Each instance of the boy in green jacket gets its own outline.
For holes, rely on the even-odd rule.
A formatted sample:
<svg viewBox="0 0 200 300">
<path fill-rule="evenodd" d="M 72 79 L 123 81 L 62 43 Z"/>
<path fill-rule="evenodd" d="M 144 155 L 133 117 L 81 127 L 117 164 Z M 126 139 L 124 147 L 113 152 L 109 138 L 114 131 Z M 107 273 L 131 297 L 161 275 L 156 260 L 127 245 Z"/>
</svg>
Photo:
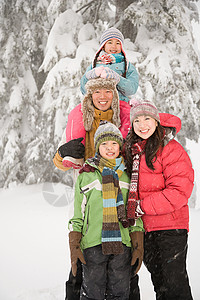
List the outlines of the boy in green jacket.
<svg viewBox="0 0 200 300">
<path fill-rule="evenodd" d="M 130 282 L 131 266 L 135 266 L 135 273 L 139 270 L 143 257 L 143 224 L 140 218 L 135 222 L 134 226 L 130 226 L 126 218 L 125 208 L 128 197 L 129 187 L 129 178 L 125 171 L 125 167 L 121 151 L 123 140 L 122 134 L 116 126 L 111 123 L 105 122 L 100 125 L 95 134 L 94 139 L 96 156 L 87 160 L 83 169 L 93 168 L 93 172 L 82 172 L 78 177 L 75 189 L 74 216 L 69 222 L 69 241 L 71 256 L 72 274 L 76 275 L 78 258 L 83 264 L 83 280 L 80 299 L 105 299 L 105 297 L 117 297 L 122 300 L 129 300 L 129 288 Z M 132 257 L 131 254 L 131 245 L 132 247 Z"/>
</svg>

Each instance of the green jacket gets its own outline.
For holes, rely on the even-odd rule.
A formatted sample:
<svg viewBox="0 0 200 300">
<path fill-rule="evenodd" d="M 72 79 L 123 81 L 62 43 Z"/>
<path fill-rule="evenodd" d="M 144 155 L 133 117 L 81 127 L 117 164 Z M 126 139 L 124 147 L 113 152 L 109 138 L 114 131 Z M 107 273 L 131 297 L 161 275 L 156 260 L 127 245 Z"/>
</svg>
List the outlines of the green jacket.
<svg viewBox="0 0 200 300">
<path fill-rule="evenodd" d="M 74 212 L 74 216 L 69 221 L 69 227 L 68 225 L 70 231 L 77 231 L 82 233 L 81 248 L 84 249 L 92 247 L 101 244 L 102 229 L 103 219 L 103 208 L 102 185 L 102 175 L 98 169 L 94 172 L 84 172 L 79 175 L 76 183 L 75 190 Z M 122 239 L 122 243 L 131 248 L 131 240 L 128 232 L 139 231 L 144 231 L 143 227 L 143 223 L 140 217 L 134 226 L 130 226 L 129 228 L 124 228 L 120 221 L 119 223 Z M 129 179 L 127 174 L 124 172 L 120 178 L 119 182 L 125 205 L 125 207 L 128 197 L 130 179 Z"/>
</svg>

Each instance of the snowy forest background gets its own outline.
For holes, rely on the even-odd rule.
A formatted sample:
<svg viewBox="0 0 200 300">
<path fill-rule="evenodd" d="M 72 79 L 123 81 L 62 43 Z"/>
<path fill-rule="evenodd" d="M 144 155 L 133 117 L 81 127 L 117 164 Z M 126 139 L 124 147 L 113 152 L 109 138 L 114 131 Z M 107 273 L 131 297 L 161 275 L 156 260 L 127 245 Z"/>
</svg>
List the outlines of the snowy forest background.
<svg viewBox="0 0 200 300">
<path fill-rule="evenodd" d="M 200 1 L 178 0 L 131 0 L 112 0 L 108 1 L 96 0 L 0 0 L 0 144 L 0 187 L 10 187 L 16 184 L 35 184 L 43 182 L 61 182 L 72 186 L 72 177 L 70 172 L 64 173 L 54 167 L 52 160 L 67 121 L 68 114 L 83 98 L 80 91 L 80 79 L 87 67 L 91 62 L 99 45 L 99 39 L 103 31 L 109 27 L 114 26 L 123 32 L 125 39 L 125 49 L 129 61 L 134 64 L 139 74 L 139 88 L 136 96 L 152 100 L 162 112 L 169 112 L 180 117 L 182 121 L 182 129 L 177 138 L 187 150 L 188 140 L 198 144 L 200 131 L 200 43 L 194 29 L 196 25 L 199 33 L 199 19 Z"/>
</svg>

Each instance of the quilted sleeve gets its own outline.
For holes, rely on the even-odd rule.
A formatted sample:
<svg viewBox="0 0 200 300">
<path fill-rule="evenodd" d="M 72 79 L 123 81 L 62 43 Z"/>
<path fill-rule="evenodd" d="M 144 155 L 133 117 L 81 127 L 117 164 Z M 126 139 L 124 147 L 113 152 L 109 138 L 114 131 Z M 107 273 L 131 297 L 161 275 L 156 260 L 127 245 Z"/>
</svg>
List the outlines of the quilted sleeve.
<svg viewBox="0 0 200 300">
<path fill-rule="evenodd" d="M 142 199 L 141 203 L 141 207 L 143 211 L 147 214 L 152 215 L 160 215 L 170 213 L 175 211 L 179 209 L 188 204 L 188 200 L 191 195 L 193 189 L 194 181 L 194 172 L 191 161 L 187 153 L 181 145 L 177 141 L 173 140 L 165 146 L 161 155 L 162 157 L 162 165 L 163 175 L 165 183 L 165 187 L 159 191 L 153 192 L 147 196 Z"/>
</svg>

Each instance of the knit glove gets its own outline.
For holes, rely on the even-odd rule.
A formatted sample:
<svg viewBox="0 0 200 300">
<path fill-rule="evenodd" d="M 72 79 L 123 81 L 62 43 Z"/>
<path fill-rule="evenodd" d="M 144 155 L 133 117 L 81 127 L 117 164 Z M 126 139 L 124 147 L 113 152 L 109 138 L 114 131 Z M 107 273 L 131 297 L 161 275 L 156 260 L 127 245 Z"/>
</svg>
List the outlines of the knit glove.
<svg viewBox="0 0 200 300">
<path fill-rule="evenodd" d="M 135 220 L 136 220 L 141 217 L 142 217 L 142 216 L 144 213 L 142 210 L 140 205 L 141 201 L 142 200 L 136 200 L 135 207 Z"/>
<path fill-rule="evenodd" d="M 103 70 L 104 70 L 104 66 L 100 66 L 100 67 L 93 68 L 92 70 L 88 71 L 85 75 L 88 80 L 100 77 Z"/>
<path fill-rule="evenodd" d="M 67 156 L 73 157 L 77 159 L 82 158 L 84 158 L 85 148 L 85 146 L 80 142 L 84 139 L 82 138 L 77 138 L 79 139 L 74 139 L 60 146 L 58 150 L 59 155 L 63 158 Z"/>
<path fill-rule="evenodd" d="M 131 267 L 132 265 L 135 270 L 134 269 L 134 274 L 136 274 L 139 270 L 141 266 L 143 260 L 144 250 L 144 233 L 141 231 L 134 231 L 136 232 L 131 232 L 130 235 L 132 246 L 132 256 Z"/>
<path fill-rule="evenodd" d="M 82 236 L 81 232 L 73 231 L 72 230 L 69 234 L 69 241 L 70 251 L 71 261 L 72 273 L 75 278 L 77 271 L 77 263 L 78 259 L 84 264 L 86 264 L 83 254 L 80 248 L 80 243 Z"/>
<path fill-rule="evenodd" d="M 105 67 L 103 71 L 101 73 L 101 77 L 107 79 L 114 79 L 116 82 L 116 84 L 119 83 L 120 79 L 120 75 L 114 71 L 107 67 Z"/>
</svg>

